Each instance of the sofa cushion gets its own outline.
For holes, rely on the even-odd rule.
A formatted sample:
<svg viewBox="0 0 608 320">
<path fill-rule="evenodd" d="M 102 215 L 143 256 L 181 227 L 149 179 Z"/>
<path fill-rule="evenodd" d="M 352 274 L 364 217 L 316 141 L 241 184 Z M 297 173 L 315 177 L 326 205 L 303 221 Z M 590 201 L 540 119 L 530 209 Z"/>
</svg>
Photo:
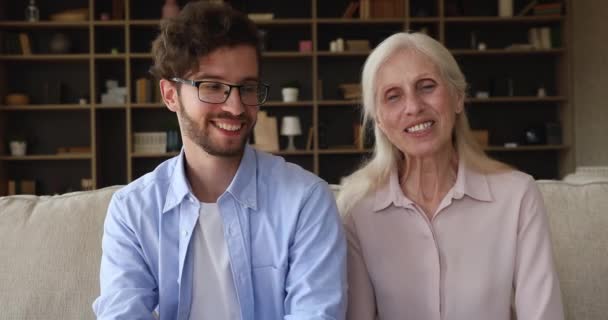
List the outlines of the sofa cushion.
<svg viewBox="0 0 608 320">
<path fill-rule="evenodd" d="M 560 280 L 566 315 L 566 319 L 585 320 L 605 319 L 608 314 L 608 188 L 608 182 L 580 183 L 569 183 L 557 181 L 537 181 L 543 195 L 548 212 L 557 268 Z"/>
<path fill-rule="evenodd" d="M 111 195 L 120 187 L 110 187 L 94 191 L 72 193 L 56 196 L 33 196 L 21 195 L 0 198 L 0 319 L 94 319 L 91 304 L 99 293 L 99 272 L 103 223 Z"/>
</svg>

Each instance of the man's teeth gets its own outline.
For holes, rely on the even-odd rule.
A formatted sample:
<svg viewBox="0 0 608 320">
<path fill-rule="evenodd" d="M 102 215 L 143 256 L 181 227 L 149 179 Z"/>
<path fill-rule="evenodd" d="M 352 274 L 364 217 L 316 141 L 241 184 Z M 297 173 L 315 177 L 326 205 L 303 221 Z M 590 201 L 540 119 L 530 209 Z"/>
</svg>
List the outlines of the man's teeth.
<svg viewBox="0 0 608 320">
<path fill-rule="evenodd" d="M 432 121 L 426 121 L 428 122 L 421 123 L 413 126 L 406 129 L 407 132 L 412 133 L 421 131 L 426 129 L 430 127 L 433 123 Z"/>
<path fill-rule="evenodd" d="M 235 125 L 231 124 L 217 122 L 216 125 L 218 127 L 224 130 L 231 131 L 238 131 L 242 126 L 242 124 Z"/>
</svg>

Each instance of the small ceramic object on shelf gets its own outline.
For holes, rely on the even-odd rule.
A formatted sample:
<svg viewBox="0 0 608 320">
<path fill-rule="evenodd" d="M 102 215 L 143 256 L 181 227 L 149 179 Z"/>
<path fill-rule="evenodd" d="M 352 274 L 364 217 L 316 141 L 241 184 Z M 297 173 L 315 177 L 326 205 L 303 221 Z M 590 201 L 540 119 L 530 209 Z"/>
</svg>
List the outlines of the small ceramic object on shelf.
<svg viewBox="0 0 608 320">
<path fill-rule="evenodd" d="M 30 0 L 28 5 L 25 10 L 25 17 L 26 21 L 31 22 L 35 22 L 39 21 L 40 17 L 40 12 L 35 2 L 35 0 Z"/>
<path fill-rule="evenodd" d="M 178 15 L 180 10 L 176 0 L 166 0 L 166 1 L 162 8 L 162 17 L 163 19 L 167 18 L 171 18 L 174 17 Z"/>
<path fill-rule="evenodd" d="M 282 88 L 282 93 L 283 101 L 286 102 L 294 102 L 298 101 L 299 90 L 298 88 L 286 87 L 287 88 Z"/>
<path fill-rule="evenodd" d="M 10 151 L 12 156 L 23 156 L 26 154 L 27 146 L 27 142 L 19 140 L 13 140 L 9 142 Z"/>
<path fill-rule="evenodd" d="M 62 33 L 57 33 L 52 36 L 52 37 L 49 44 L 49 48 L 52 53 L 58 54 L 62 54 L 67 53 L 70 51 L 71 43 L 70 39 L 64 34 Z"/>
</svg>

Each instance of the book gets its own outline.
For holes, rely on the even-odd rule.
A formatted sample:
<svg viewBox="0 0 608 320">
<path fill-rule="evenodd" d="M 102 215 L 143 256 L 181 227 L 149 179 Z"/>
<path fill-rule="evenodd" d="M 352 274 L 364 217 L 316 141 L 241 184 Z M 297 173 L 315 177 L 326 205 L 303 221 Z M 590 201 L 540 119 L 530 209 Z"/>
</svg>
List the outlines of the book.
<svg viewBox="0 0 608 320">
<path fill-rule="evenodd" d="M 560 3 L 539 3 L 541 4 L 536 4 L 533 9 L 534 15 L 551 16 L 556 16 L 561 15 L 562 11 L 562 4 Z"/>
<path fill-rule="evenodd" d="M 307 139 L 306 150 L 312 150 L 313 144 L 314 131 L 314 127 L 311 126 L 309 129 L 308 135 Z"/>
<path fill-rule="evenodd" d="M 535 6 L 536 6 L 538 2 L 537 0 L 533 0 L 529 3 L 517 13 L 517 16 L 524 16 L 532 11 Z"/>
<path fill-rule="evenodd" d="M 270 152 L 274 152 L 279 151 L 278 133 L 277 126 L 277 121 L 276 117 L 269 117 L 265 111 L 259 111 L 257 122 L 254 128 L 254 137 L 255 143 L 254 147 L 259 150 Z"/>
<path fill-rule="evenodd" d="M 146 78 L 138 78 L 136 81 L 136 102 L 139 103 L 144 103 L 151 102 L 151 85 L 150 81 Z"/>
<path fill-rule="evenodd" d="M 344 12 L 342 16 L 342 18 L 353 18 L 356 12 L 360 5 L 361 4 L 357 1 L 351 1 L 348 5 Z"/>
<path fill-rule="evenodd" d="M 361 19 L 366 19 L 370 18 L 370 1 L 372 0 L 361 0 L 360 3 L 359 14 Z"/>
<path fill-rule="evenodd" d="M 369 5 L 369 17 L 374 18 L 398 18 L 404 16 L 404 11 L 405 7 L 404 0 L 370 0 Z"/>
<path fill-rule="evenodd" d="M 2 53 L 7 54 L 22 54 L 21 44 L 20 42 L 19 35 L 15 33 L 11 32 L 7 32 L 2 35 L 1 51 Z"/>
<path fill-rule="evenodd" d="M 29 55 L 32 54 L 31 45 L 29 37 L 27 33 L 19 33 L 19 41 L 21 48 L 21 53 L 25 55 Z"/>
</svg>

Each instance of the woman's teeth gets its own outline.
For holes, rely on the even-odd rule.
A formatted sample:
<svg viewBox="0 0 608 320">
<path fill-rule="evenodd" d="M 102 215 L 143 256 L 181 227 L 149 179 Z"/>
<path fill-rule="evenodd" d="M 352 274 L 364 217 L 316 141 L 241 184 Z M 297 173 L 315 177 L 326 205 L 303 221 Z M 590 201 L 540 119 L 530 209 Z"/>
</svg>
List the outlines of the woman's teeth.
<svg viewBox="0 0 608 320">
<path fill-rule="evenodd" d="M 421 131 L 426 129 L 432 126 L 433 122 L 434 121 L 427 121 L 413 126 L 406 129 L 407 132 L 409 133 L 413 133 Z"/>
</svg>

